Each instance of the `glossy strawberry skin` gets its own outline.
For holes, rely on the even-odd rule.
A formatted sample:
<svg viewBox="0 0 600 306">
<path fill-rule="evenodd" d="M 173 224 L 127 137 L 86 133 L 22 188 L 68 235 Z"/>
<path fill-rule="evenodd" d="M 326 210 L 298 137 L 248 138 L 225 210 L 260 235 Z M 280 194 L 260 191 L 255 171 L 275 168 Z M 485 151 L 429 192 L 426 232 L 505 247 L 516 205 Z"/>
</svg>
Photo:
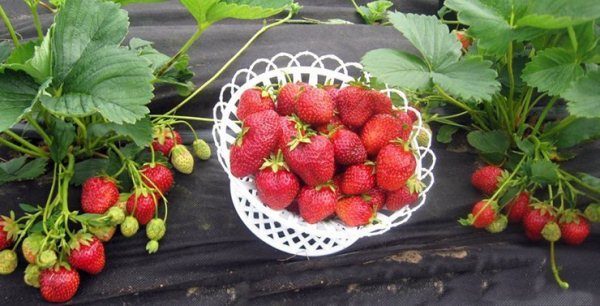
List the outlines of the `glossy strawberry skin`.
<svg viewBox="0 0 600 306">
<path fill-rule="evenodd" d="M 473 174 L 471 178 L 472 185 L 479 190 L 485 194 L 493 194 L 498 187 L 500 178 L 502 174 L 502 169 L 496 166 L 485 166 L 476 170 Z"/>
<path fill-rule="evenodd" d="M 114 181 L 110 179 L 102 177 L 92 177 L 85 181 L 82 188 L 81 201 L 82 210 L 87 213 L 99 214 L 103 214 L 111 207 L 116 204 L 119 198 L 119 191 Z"/>
<path fill-rule="evenodd" d="M 291 115 L 296 112 L 296 105 L 299 95 L 304 88 L 310 85 L 300 82 L 296 83 L 288 83 L 282 86 L 277 97 L 276 111 L 279 115 L 286 116 Z"/>
<path fill-rule="evenodd" d="M 171 149 L 176 145 L 182 143 L 182 139 L 180 135 L 177 131 L 169 129 L 165 129 L 163 133 L 164 137 L 164 141 L 161 143 L 158 139 L 154 139 L 152 143 L 152 148 L 153 146 L 154 151 L 161 152 L 165 156 L 169 156 Z"/>
<path fill-rule="evenodd" d="M 410 177 L 414 174 L 416 167 L 416 160 L 414 156 L 411 152 L 396 144 L 389 144 L 383 147 L 377 156 L 376 167 L 376 181 L 378 186 L 388 191 L 394 191 L 402 188 Z"/>
<path fill-rule="evenodd" d="M 326 85 L 322 87 L 329 95 L 334 102 L 339 92 L 339 88 L 337 86 L 333 85 Z M 336 110 L 337 109 L 337 105 L 334 106 L 336 106 Z M 334 103 L 335 105 L 335 101 Z"/>
<path fill-rule="evenodd" d="M 371 198 L 366 201 L 370 204 L 371 204 L 375 212 L 382 208 L 385 205 L 386 201 L 386 191 L 378 187 L 375 187 L 366 193 L 367 196 Z"/>
<path fill-rule="evenodd" d="M 372 166 L 361 164 L 356 164 L 348 167 L 342 176 L 340 184 L 340 188 L 343 194 L 350 195 L 358 195 L 367 192 L 375 187 L 375 179 L 374 170 Z"/>
<path fill-rule="evenodd" d="M 286 162 L 292 171 L 298 175 L 308 186 L 316 186 L 325 183 L 333 177 L 335 169 L 334 154 L 333 146 L 326 137 L 319 135 L 315 135 L 310 138 L 310 143 L 301 143 L 293 149 L 288 146 L 283 151 L 284 157 Z"/>
<path fill-rule="evenodd" d="M 347 126 L 352 129 L 357 129 L 363 126 L 369 119 L 373 113 L 373 109 L 371 104 L 371 100 L 368 95 L 368 91 L 362 87 L 350 85 L 344 88 L 340 89 L 336 97 L 335 102 L 338 108 L 340 120 Z"/>
<path fill-rule="evenodd" d="M 303 122 L 316 126 L 326 124 L 330 122 L 334 115 L 334 102 L 326 91 L 319 88 L 309 87 L 305 87 L 305 90 L 301 92 L 296 103 L 296 112 L 298 116 Z"/>
<path fill-rule="evenodd" d="M 94 236 L 91 241 L 88 241 L 89 245 L 85 245 L 81 242 L 79 249 L 72 249 L 68 260 L 72 267 L 77 269 L 88 273 L 94 275 L 100 273 L 103 269 L 105 265 L 105 251 L 103 243 Z"/>
<path fill-rule="evenodd" d="M 367 152 L 359 136 L 355 133 L 346 129 L 340 129 L 331 136 L 331 141 L 333 145 L 335 160 L 338 164 L 345 165 L 361 164 L 365 162 L 367 158 Z"/>
<path fill-rule="evenodd" d="M 478 228 L 484 228 L 491 224 L 496 218 L 496 212 L 492 206 L 486 201 L 479 201 L 473 206 L 471 213 L 473 216 L 473 227 Z"/>
<path fill-rule="evenodd" d="M 350 196 L 352 197 L 341 198 L 336 204 L 336 208 L 335 210 L 338 217 L 348 226 L 352 227 L 364 225 L 368 224 L 373 216 L 375 212 L 373 206 L 367 202 L 360 196 Z"/>
<path fill-rule="evenodd" d="M 411 192 L 407 185 L 395 191 L 387 192 L 385 205 L 386 209 L 394 211 L 398 210 L 406 206 L 414 203 L 418 200 L 419 194 L 415 192 Z"/>
<path fill-rule="evenodd" d="M 471 40 L 467 37 L 463 31 L 455 31 L 455 34 L 458 40 L 461 42 L 462 48 L 466 49 L 470 46 L 471 42 Z"/>
<path fill-rule="evenodd" d="M 368 94 L 370 98 L 373 110 L 373 114 L 392 114 L 392 102 L 390 98 L 385 94 L 379 91 L 375 90 L 370 90 Z"/>
<path fill-rule="evenodd" d="M 142 179 L 147 186 L 151 188 L 157 188 L 163 195 L 167 193 L 172 188 L 174 181 L 174 177 L 173 173 L 169 168 L 162 164 L 155 164 L 153 168 L 151 165 L 145 165 L 141 168 L 140 172 L 143 174 Z"/>
<path fill-rule="evenodd" d="M 552 212 L 542 209 L 533 209 L 526 214 L 523 219 L 523 224 L 525 231 L 526 235 L 530 240 L 534 241 L 538 241 L 542 239 L 541 232 L 546 224 L 551 221 L 555 221 L 555 217 Z"/>
<path fill-rule="evenodd" d="M 387 114 L 378 114 L 370 118 L 365 124 L 360 133 L 360 137 L 369 156 L 376 156 L 379 151 L 392 140 L 398 138 L 407 139 L 401 138 L 407 134 L 403 131 L 406 129 L 409 136 L 412 126 L 403 124 L 399 119 Z"/>
<path fill-rule="evenodd" d="M 313 224 L 321 221 L 332 215 L 335 211 L 336 202 L 337 196 L 336 192 L 327 187 L 323 187 L 318 190 L 314 187 L 304 186 L 300 192 L 297 199 L 300 216 L 308 223 Z"/>
<path fill-rule="evenodd" d="M 137 219 L 140 224 L 145 225 L 154 217 L 157 205 L 156 201 L 152 194 L 140 194 L 136 197 L 134 192 L 128 199 L 126 206 L 128 213 L 132 215 Z"/>
<path fill-rule="evenodd" d="M 74 269 L 69 270 L 63 266 L 57 269 L 51 268 L 43 270 L 40 274 L 40 292 L 45 301 L 56 303 L 63 303 L 71 300 L 77 291 L 80 283 L 80 277 L 78 272 Z"/>
<path fill-rule="evenodd" d="M 589 236 L 590 232 L 590 225 L 588 221 L 584 218 L 580 216 L 576 216 L 578 221 L 568 222 L 560 222 L 559 225 L 561 232 L 561 238 L 564 243 L 571 245 L 579 245 L 583 243 L 585 239 Z"/>
<path fill-rule="evenodd" d="M 510 222 L 517 223 L 521 222 L 526 213 L 528 213 L 529 209 L 530 197 L 529 193 L 525 192 L 521 192 L 512 200 L 505 207 L 505 211 Z"/>
<path fill-rule="evenodd" d="M 251 88 L 244 91 L 241 96 L 239 102 L 236 114 L 239 119 L 243 121 L 249 116 L 255 113 L 267 110 L 274 110 L 275 106 L 273 101 L 269 94 L 258 88 Z"/>
<path fill-rule="evenodd" d="M 270 168 L 265 168 L 267 169 L 260 170 L 256 176 L 256 180 L 255 180 L 259 198 L 264 204 L 273 209 L 278 210 L 284 209 L 292 203 L 298 193 L 300 186 L 299 180 L 296 175 L 284 169 L 279 169 L 276 173 Z"/>
<path fill-rule="evenodd" d="M 241 137 L 241 143 L 237 142 L 231 146 L 230 157 L 230 170 L 233 175 L 240 178 L 257 173 L 263 162 L 277 146 L 281 138 L 280 117 L 273 110 L 268 110 L 262 112 L 253 114 L 246 118 L 243 129 L 246 129 L 246 133 Z"/>
<path fill-rule="evenodd" d="M 4 229 L 4 227 L 0 225 L 0 251 L 5 249 L 11 246 L 12 244 L 12 240 L 8 239 L 8 234 Z"/>
</svg>

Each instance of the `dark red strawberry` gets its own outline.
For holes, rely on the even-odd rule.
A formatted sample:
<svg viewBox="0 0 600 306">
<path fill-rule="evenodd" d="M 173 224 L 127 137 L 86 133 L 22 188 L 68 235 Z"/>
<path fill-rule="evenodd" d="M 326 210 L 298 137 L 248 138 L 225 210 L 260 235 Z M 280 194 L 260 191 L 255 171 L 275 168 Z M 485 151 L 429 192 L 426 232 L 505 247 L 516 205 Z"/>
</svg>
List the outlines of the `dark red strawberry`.
<svg viewBox="0 0 600 306">
<path fill-rule="evenodd" d="M 128 199 L 126 206 L 128 213 L 133 215 L 137 220 L 140 224 L 144 225 L 148 223 L 155 215 L 156 207 L 157 207 L 158 197 L 150 193 L 143 192 L 136 195 L 135 191 Z"/>
<path fill-rule="evenodd" d="M 263 203 L 273 209 L 280 210 L 285 208 L 290 205 L 297 195 L 300 188 L 300 183 L 296 175 L 290 172 L 287 165 L 283 161 L 281 150 L 279 150 L 278 154 L 265 162 L 256 176 L 256 185 L 258 192 L 258 196 Z"/>
<path fill-rule="evenodd" d="M 295 139 L 293 144 L 288 146 L 283 150 L 284 158 L 290 169 L 300 177 L 307 185 L 314 186 L 323 184 L 332 179 L 335 170 L 334 155 L 334 151 L 333 146 L 325 136 L 317 135 L 310 135 L 308 134 L 303 137 Z"/>
<path fill-rule="evenodd" d="M 285 208 L 286 210 L 298 215 L 300 214 L 297 198 L 295 199 L 294 199 L 290 205 Z"/>
<path fill-rule="evenodd" d="M 350 195 L 357 195 L 368 192 L 370 190 L 375 187 L 375 182 L 374 167 L 370 165 L 360 164 L 356 164 L 348 167 L 342 176 L 340 188 L 343 194 Z"/>
<path fill-rule="evenodd" d="M 412 152 L 401 145 L 395 143 L 391 143 L 382 148 L 377 156 L 376 167 L 376 181 L 378 186 L 388 191 L 394 191 L 402 188 L 410 177 L 414 174 L 416 167 L 416 160 Z"/>
<path fill-rule="evenodd" d="M 562 214 L 559 220 L 559 225 L 562 239 L 566 244 L 573 245 L 580 245 L 589 236 L 590 232 L 590 224 L 587 219 L 581 216 L 579 211 L 569 210 Z"/>
<path fill-rule="evenodd" d="M 390 98 L 386 94 L 376 90 L 370 90 L 368 95 L 370 97 L 373 110 L 373 114 L 392 114 L 392 102 Z"/>
<path fill-rule="evenodd" d="M 45 269 L 40 274 L 40 292 L 45 301 L 56 303 L 63 303 L 71 300 L 77 291 L 80 283 L 80 277 L 78 272 L 74 269 L 69 269 L 61 266 L 61 267 Z"/>
<path fill-rule="evenodd" d="M 88 237 L 90 238 L 82 239 L 75 244 L 71 250 L 68 260 L 72 267 L 86 272 L 93 275 L 101 272 L 105 265 L 105 252 L 103 243 L 95 237 Z"/>
<path fill-rule="evenodd" d="M 300 92 L 306 87 L 310 85 L 300 82 L 296 83 L 288 83 L 282 86 L 278 93 L 277 100 L 276 109 L 278 114 L 285 116 L 291 115 L 296 112 L 296 103 L 298 99 Z"/>
<path fill-rule="evenodd" d="M 347 126 L 352 129 L 357 129 L 361 127 L 366 123 L 373 113 L 373 109 L 371 104 L 371 100 L 368 94 L 368 90 L 361 86 L 355 85 L 351 85 L 344 88 L 340 89 L 336 98 L 335 102 L 338 108 L 340 120 Z"/>
<path fill-rule="evenodd" d="M 239 102 L 236 114 L 239 119 L 243 121 L 252 114 L 267 110 L 274 110 L 275 106 L 273 101 L 270 95 L 267 91 L 260 88 L 252 88 L 244 91 L 241 96 Z"/>
<path fill-rule="evenodd" d="M 277 113 L 271 110 L 253 114 L 247 117 L 243 125 L 242 130 L 235 143 L 231 146 L 230 157 L 230 170 L 233 175 L 240 178 L 256 173 L 259 169 L 264 161 L 276 147 L 281 140 L 280 118 Z"/>
<path fill-rule="evenodd" d="M 505 212 L 507 213 L 508 221 L 516 223 L 521 222 L 526 213 L 529 211 L 529 207 L 530 197 L 529 192 L 523 191 L 517 195 L 514 199 L 505 206 Z"/>
<path fill-rule="evenodd" d="M 330 122 L 334 115 L 334 102 L 326 91 L 322 89 L 313 87 L 307 87 L 300 93 L 296 105 L 296 113 L 303 122 L 316 126 L 326 124 Z"/>
<path fill-rule="evenodd" d="M 530 240 L 535 241 L 541 240 L 542 236 L 541 233 L 545 225 L 549 222 L 555 220 L 555 214 L 554 209 L 547 205 L 538 205 L 533 205 L 533 209 L 526 214 L 523 219 L 523 224 L 525 231 L 526 235 Z"/>
<path fill-rule="evenodd" d="M 375 212 L 382 208 L 385 204 L 386 200 L 386 191 L 378 187 L 375 187 L 366 193 L 367 197 L 366 201 L 373 206 Z"/>
<path fill-rule="evenodd" d="M 111 207 L 116 204 L 119 198 L 119 191 L 114 180 L 107 177 L 91 177 L 85 181 L 82 188 L 81 201 L 82 210 L 87 213 L 99 214 L 103 214 Z"/>
<path fill-rule="evenodd" d="M 336 205 L 335 211 L 337 215 L 346 225 L 351 227 L 365 225 L 370 223 L 375 215 L 375 211 L 373 206 L 360 196 L 353 196 L 339 199 Z"/>
<path fill-rule="evenodd" d="M 342 165 L 360 164 L 365 162 L 367 158 L 367 152 L 359 136 L 355 133 L 346 129 L 339 129 L 330 137 L 334 149 L 335 161 Z"/>
<path fill-rule="evenodd" d="M 484 228 L 491 224 L 496 218 L 497 208 L 494 202 L 490 202 L 486 200 L 483 200 L 476 203 L 472 209 L 470 217 L 472 221 L 472 226 L 476 228 Z"/>
<path fill-rule="evenodd" d="M 491 166 L 485 166 L 478 169 L 474 172 L 471 178 L 472 185 L 479 190 L 484 193 L 489 195 L 494 193 L 498 187 L 500 182 L 503 175 L 503 170 L 499 167 L 489 165 Z"/>
<path fill-rule="evenodd" d="M 418 117 L 414 111 L 406 111 L 403 109 L 393 109 L 392 114 L 395 117 L 400 119 L 404 122 L 406 123 L 410 123 L 410 125 L 414 125 L 418 121 Z"/>
<path fill-rule="evenodd" d="M 360 134 L 360 137 L 369 156 L 376 156 L 379 151 L 392 140 L 395 139 L 400 138 L 407 141 L 413 126 L 405 124 L 399 119 L 387 114 L 378 114 L 370 118 L 365 124 Z"/>
<path fill-rule="evenodd" d="M 163 195 L 167 193 L 172 187 L 174 182 L 174 178 L 173 173 L 169 168 L 162 164 L 157 163 L 152 166 L 148 164 L 143 166 L 140 171 L 142 175 L 143 182 L 149 187 L 158 189 Z"/>
<path fill-rule="evenodd" d="M 4 230 L 4 227 L 1 223 L 0 226 L 0 250 L 3 250 L 11 246 L 13 241 L 12 240 L 8 238 L 8 232 Z"/>
<path fill-rule="evenodd" d="M 301 217 L 308 223 L 314 224 L 323 220 L 330 216 L 335 212 L 337 193 L 332 185 L 323 185 L 315 187 L 304 186 L 299 193 L 297 201 Z"/>
<path fill-rule="evenodd" d="M 322 87 L 329 95 L 334 102 L 339 92 L 339 89 L 337 85 L 326 85 Z M 336 104 L 336 108 L 337 110 L 337 106 Z"/>
<path fill-rule="evenodd" d="M 165 156 L 169 156 L 171 150 L 174 146 L 182 143 L 182 138 L 178 132 L 169 128 L 162 128 L 164 129 L 159 129 L 157 133 L 155 133 L 154 138 L 152 145 L 154 151 L 160 152 Z"/>
<path fill-rule="evenodd" d="M 414 203 L 418 200 L 419 194 L 418 192 L 411 191 L 409 187 L 405 185 L 401 188 L 395 191 L 387 192 L 385 206 L 386 204 L 386 209 L 394 211 L 398 210 L 406 206 Z"/>
</svg>

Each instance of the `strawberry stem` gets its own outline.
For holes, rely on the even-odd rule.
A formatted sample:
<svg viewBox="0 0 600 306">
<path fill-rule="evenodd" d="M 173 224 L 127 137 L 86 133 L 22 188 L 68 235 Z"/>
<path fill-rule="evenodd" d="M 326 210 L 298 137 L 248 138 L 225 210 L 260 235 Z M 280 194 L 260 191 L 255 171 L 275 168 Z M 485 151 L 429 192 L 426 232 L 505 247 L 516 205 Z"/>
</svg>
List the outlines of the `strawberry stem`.
<svg viewBox="0 0 600 306">
<path fill-rule="evenodd" d="M 565 289 L 569 289 L 569 284 L 561 279 L 559 273 L 559 271 L 556 264 L 555 255 L 555 242 L 550 242 L 550 248 L 551 266 L 554 278 L 561 288 Z"/>
</svg>

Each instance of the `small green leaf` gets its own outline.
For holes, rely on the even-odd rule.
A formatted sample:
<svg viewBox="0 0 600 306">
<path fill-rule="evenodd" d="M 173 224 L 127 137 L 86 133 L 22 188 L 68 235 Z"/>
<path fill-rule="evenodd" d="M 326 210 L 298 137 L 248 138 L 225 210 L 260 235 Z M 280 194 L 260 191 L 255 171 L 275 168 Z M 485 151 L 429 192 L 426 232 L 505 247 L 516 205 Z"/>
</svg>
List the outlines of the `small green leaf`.
<svg viewBox="0 0 600 306">
<path fill-rule="evenodd" d="M 155 3 L 164 2 L 167 0 L 110 0 L 116 3 L 118 3 L 124 6 L 127 5 L 137 3 Z"/>
<path fill-rule="evenodd" d="M 6 68 L 17 71 L 22 71 L 28 74 L 32 77 L 39 83 L 41 83 L 51 77 L 51 65 L 50 42 L 50 34 L 52 31 L 51 28 L 38 46 L 37 42 L 31 42 L 27 43 L 28 47 L 27 48 L 26 54 L 21 54 L 18 59 L 7 60 Z M 26 46 L 24 44 L 20 47 Z"/>
<path fill-rule="evenodd" d="M 555 134 L 551 136 L 554 141 L 557 148 L 562 149 L 571 148 L 584 142 L 594 140 L 600 138 L 600 118 L 575 118 L 575 120 Z"/>
<path fill-rule="evenodd" d="M 518 139 L 516 142 L 517 147 L 524 153 L 532 156 L 535 152 L 535 145 L 528 139 L 522 139 L 524 140 Z"/>
<path fill-rule="evenodd" d="M 512 186 L 501 196 L 498 202 L 498 205 L 502 207 L 504 206 L 508 203 L 515 198 L 521 189 L 519 186 Z"/>
<path fill-rule="evenodd" d="M 596 0 L 579 0 L 575 1 L 569 0 L 537 0 L 533 1 L 528 1 L 529 5 L 526 11 L 526 15 L 519 19 L 516 24 L 519 26 L 527 26 L 536 27 L 544 29 L 558 29 L 587 22 L 595 19 L 600 18 L 600 7 Z"/>
<path fill-rule="evenodd" d="M 75 138 L 75 128 L 73 124 L 65 122 L 61 120 L 55 119 L 51 125 L 50 137 L 52 138 L 52 142 L 50 146 L 50 153 L 51 157 L 54 161 L 58 163 L 62 161 L 66 156 L 70 146 L 73 142 Z"/>
<path fill-rule="evenodd" d="M 510 143 L 509 138 L 504 131 L 496 130 L 487 132 L 485 131 L 472 131 L 467 135 L 467 139 L 470 145 L 477 149 L 479 151 L 483 153 L 492 154 L 505 154 L 509 147 Z"/>
<path fill-rule="evenodd" d="M 540 91 L 546 91 L 551 95 L 559 95 L 566 90 L 570 86 L 572 82 L 580 78 L 584 73 L 583 69 L 578 62 L 575 54 L 567 50 L 560 48 L 550 48 L 541 51 L 526 65 L 522 75 L 523 80 L 533 87 L 537 87 Z"/>
<path fill-rule="evenodd" d="M 138 145 L 143 147 L 148 145 L 152 140 L 152 123 L 147 117 L 137 121 L 133 124 L 99 123 L 88 125 L 88 132 L 97 137 L 102 137 L 114 131 L 117 135 L 123 135 L 129 137 Z"/>
<path fill-rule="evenodd" d="M 450 125 L 443 125 L 438 131 L 437 135 L 436 136 L 436 140 L 441 143 L 449 143 L 452 141 L 452 137 L 455 132 L 458 131 L 458 127 Z"/>
<path fill-rule="evenodd" d="M 27 213 L 34 213 L 40 210 L 34 206 L 33 206 L 29 204 L 22 203 L 18 205 L 21 209 L 23 211 Z"/>
<path fill-rule="evenodd" d="M 600 118 L 600 108 L 598 102 L 600 99 L 600 71 L 591 71 L 581 78 L 562 94 L 562 97 L 569 101 L 568 105 L 568 109 L 571 114 L 577 116 L 591 118 Z"/>
<path fill-rule="evenodd" d="M 534 160 L 530 165 L 530 177 L 531 181 L 540 184 L 553 184 L 557 182 L 558 178 L 558 165 L 550 161 L 546 160 Z"/>
<path fill-rule="evenodd" d="M 431 77 L 427 66 L 421 59 L 414 55 L 401 51 L 390 49 L 378 49 L 367 52 L 364 56 L 361 61 L 364 66 L 364 69 L 381 81 L 396 87 L 407 88 L 415 90 L 419 89 L 424 90 L 431 87 Z"/>
<path fill-rule="evenodd" d="M 4 73 L 0 73 L 0 110 L 0 132 L 9 128 L 19 121 L 22 115 L 29 110 L 35 101 L 39 85 L 29 76 L 22 72 L 7 71 Z"/>
<path fill-rule="evenodd" d="M 8 182 L 15 181 L 28 180 L 36 178 L 41 175 L 45 173 L 46 166 L 49 160 L 42 158 L 34 159 L 30 161 L 27 161 L 27 157 L 23 156 L 18 158 L 13 159 L 6 162 L 0 163 L 0 184 Z"/>
<path fill-rule="evenodd" d="M 9 57 L 12 51 L 12 48 L 8 41 L 1 41 L 0 44 L 0 64 L 3 64 L 5 60 Z"/>
<path fill-rule="evenodd" d="M 364 20 L 368 24 L 374 24 L 384 19 L 389 8 L 393 7 L 393 2 L 385 0 L 378 0 L 370 2 L 365 6 L 360 6 L 359 9 L 360 9 L 359 13 Z"/>
<path fill-rule="evenodd" d="M 170 59 L 170 57 L 160 52 L 152 47 L 152 42 L 147 41 L 137 38 L 132 38 L 129 43 L 130 49 L 136 51 L 138 55 L 147 61 L 153 71 L 155 71 L 163 67 Z"/>
<path fill-rule="evenodd" d="M 88 178 L 98 175 L 105 171 L 108 164 L 108 159 L 87 159 L 74 164 L 74 172 L 73 176 L 71 180 L 71 184 L 78 186 L 82 185 Z"/>
<path fill-rule="evenodd" d="M 260 19 L 275 15 L 291 5 L 292 0 L 201 0 L 179 0 L 183 4 L 196 20 L 200 28 L 204 28 L 220 20 L 228 18 L 241 19 Z"/>
<path fill-rule="evenodd" d="M 496 80 L 497 72 L 491 68 L 492 62 L 483 60 L 481 57 L 466 57 L 458 62 L 449 65 L 436 71 L 432 74 L 433 78 L 433 82 L 437 84 L 452 95 L 466 100 L 483 101 L 487 101 L 491 100 L 492 96 L 500 90 L 500 83 Z"/>
<path fill-rule="evenodd" d="M 596 193 L 600 193 L 600 178 L 591 175 L 586 173 L 580 172 L 577 176 L 586 184 L 594 189 L 595 189 Z"/>
<path fill-rule="evenodd" d="M 135 159 L 138 154 L 143 151 L 143 147 L 137 146 L 136 144 L 130 143 L 120 149 L 121 153 L 128 159 Z"/>
<path fill-rule="evenodd" d="M 34 40 L 25 43 L 13 49 L 13 50 L 9 57 L 7 58 L 6 63 L 9 68 L 11 64 L 23 64 L 32 58 L 34 54 L 35 48 L 38 42 Z"/>
</svg>

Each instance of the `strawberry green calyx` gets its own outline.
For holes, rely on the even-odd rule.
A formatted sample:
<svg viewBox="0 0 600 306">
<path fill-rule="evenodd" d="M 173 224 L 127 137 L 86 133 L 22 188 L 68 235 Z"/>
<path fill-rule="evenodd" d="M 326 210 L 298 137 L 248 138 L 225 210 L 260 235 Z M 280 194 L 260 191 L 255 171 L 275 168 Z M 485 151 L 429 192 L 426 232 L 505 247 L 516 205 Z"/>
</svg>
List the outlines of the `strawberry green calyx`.
<svg viewBox="0 0 600 306">
<path fill-rule="evenodd" d="M 127 216 L 123 222 L 120 226 L 120 228 L 122 235 L 129 238 L 136 234 L 139 229 L 139 224 L 136 218 L 132 216 Z"/>
<path fill-rule="evenodd" d="M 78 250 L 83 246 L 89 246 L 91 241 L 93 240 L 93 236 L 89 233 L 81 231 L 77 232 L 79 233 L 76 233 L 69 243 L 69 246 L 71 250 Z"/>
<path fill-rule="evenodd" d="M 541 234 L 544 238 L 545 239 L 550 242 L 555 242 L 561 239 L 561 233 L 559 225 L 556 222 L 552 221 L 546 224 L 542 230 Z"/>
<path fill-rule="evenodd" d="M 10 217 L 4 216 L 0 216 L 0 229 L 7 233 L 7 237 L 8 241 L 13 241 L 18 237 L 20 230 L 19 225 L 15 220 L 15 215 L 14 211 L 10 211 Z"/>
<path fill-rule="evenodd" d="M 24 274 L 24 282 L 28 285 L 35 288 L 39 288 L 40 286 L 40 279 L 39 281 L 41 269 L 36 265 L 34 264 L 29 264 L 26 268 Z"/>
<path fill-rule="evenodd" d="M 319 191 L 324 188 L 329 188 L 332 192 L 336 193 L 337 191 L 336 185 L 335 185 L 333 180 L 331 180 L 323 184 L 318 185 L 314 188 L 318 191 Z"/>
<path fill-rule="evenodd" d="M 16 269 L 18 261 L 17 260 L 17 256 L 16 252 L 7 249 L 0 252 L 0 275 L 7 275 L 12 273 Z"/>
<path fill-rule="evenodd" d="M 600 222 L 600 204 L 597 203 L 588 205 L 584 211 L 584 214 L 587 219 L 592 222 Z"/>
<path fill-rule="evenodd" d="M 187 148 L 183 145 L 176 145 L 171 152 L 171 162 L 176 170 L 184 174 L 192 174 L 194 167 L 194 160 L 193 156 Z"/>
<path fill-rule="evenodd" d="M 154 219 L 153 219 L 147 224 L 146 229 L 146 235 L 150 240 L 154 240 L 158 241 L 164 237 L 166 231 L 166 227 L 165 222 L 161 219 L 156 218 Z"/>
<path fill-rule="evenodd" d="M 579 210 L 575 209 L 567 209 L 560 213 L 559 223 L 572 223 L 579 224 L 580 216 L 584 216 Z"/>
<path fill-rule="evenodd" d="M 423 190 L 425 186 L 425 184 L 421 181 L 419 179 L 418 180 L 414 174 L 406 183 L 411 193 L 416 193 L 420 194 Z"/>
<path fill-rule="evenodd" d="M 209 145 L 202 139 L 195 139 L 192 145 L 193 146 L 193 150 L 197 157 L 202 160 L 206 160 L 210 159 L 211 153 L 211 149 Z"/>
<path fill-rule="evenodd" d="M 485 228 L 488 232 L 493 233 L 499 233 L 505 230 L 507 226 L 508 222 L 508 218 L 504 215 L 499 215 L 492 223 Z"/>
<path fill-rule="evenodd" d="M 289 167 L 288 166 L 285 162 L 283 158 L 283 155 L 282 150 L 278 150 L 277 154 L 271 154 L 269 159 L 265 159 L 265 161 L 261 167 L 260 170 L 265 170 L 263 169 L 271 168 L 274 173 L 278 173 L 279 169 L 284 169 L 288 171 L 290 171 Z"/>
<path fill-rule="evenodd" d="M 147 250 L 149 254 L 152 254 L 157 252 L 159 248 L 159 242 L 155 240 L 151 240 L 147 243 L 146 247 L 146 251 Z"/>
<path fill-rule="evenodd" d="M 42 252 L 41 252 L 38 258 L 37 259 L 36 264 L 42 269 L 49 268 L 55 265 L 58 259 L 56 252 L 52 250 L 46 250 Z"/>
<path fill-rule="evenodd" d="M 117 225 L 122 224 L 125 219 L 125 213 L 124 209 L 121 208 L 116 206 L 113 206 L 107 211 L 106 216 L 109 218 L 111 225 Z"/>
</svg>

